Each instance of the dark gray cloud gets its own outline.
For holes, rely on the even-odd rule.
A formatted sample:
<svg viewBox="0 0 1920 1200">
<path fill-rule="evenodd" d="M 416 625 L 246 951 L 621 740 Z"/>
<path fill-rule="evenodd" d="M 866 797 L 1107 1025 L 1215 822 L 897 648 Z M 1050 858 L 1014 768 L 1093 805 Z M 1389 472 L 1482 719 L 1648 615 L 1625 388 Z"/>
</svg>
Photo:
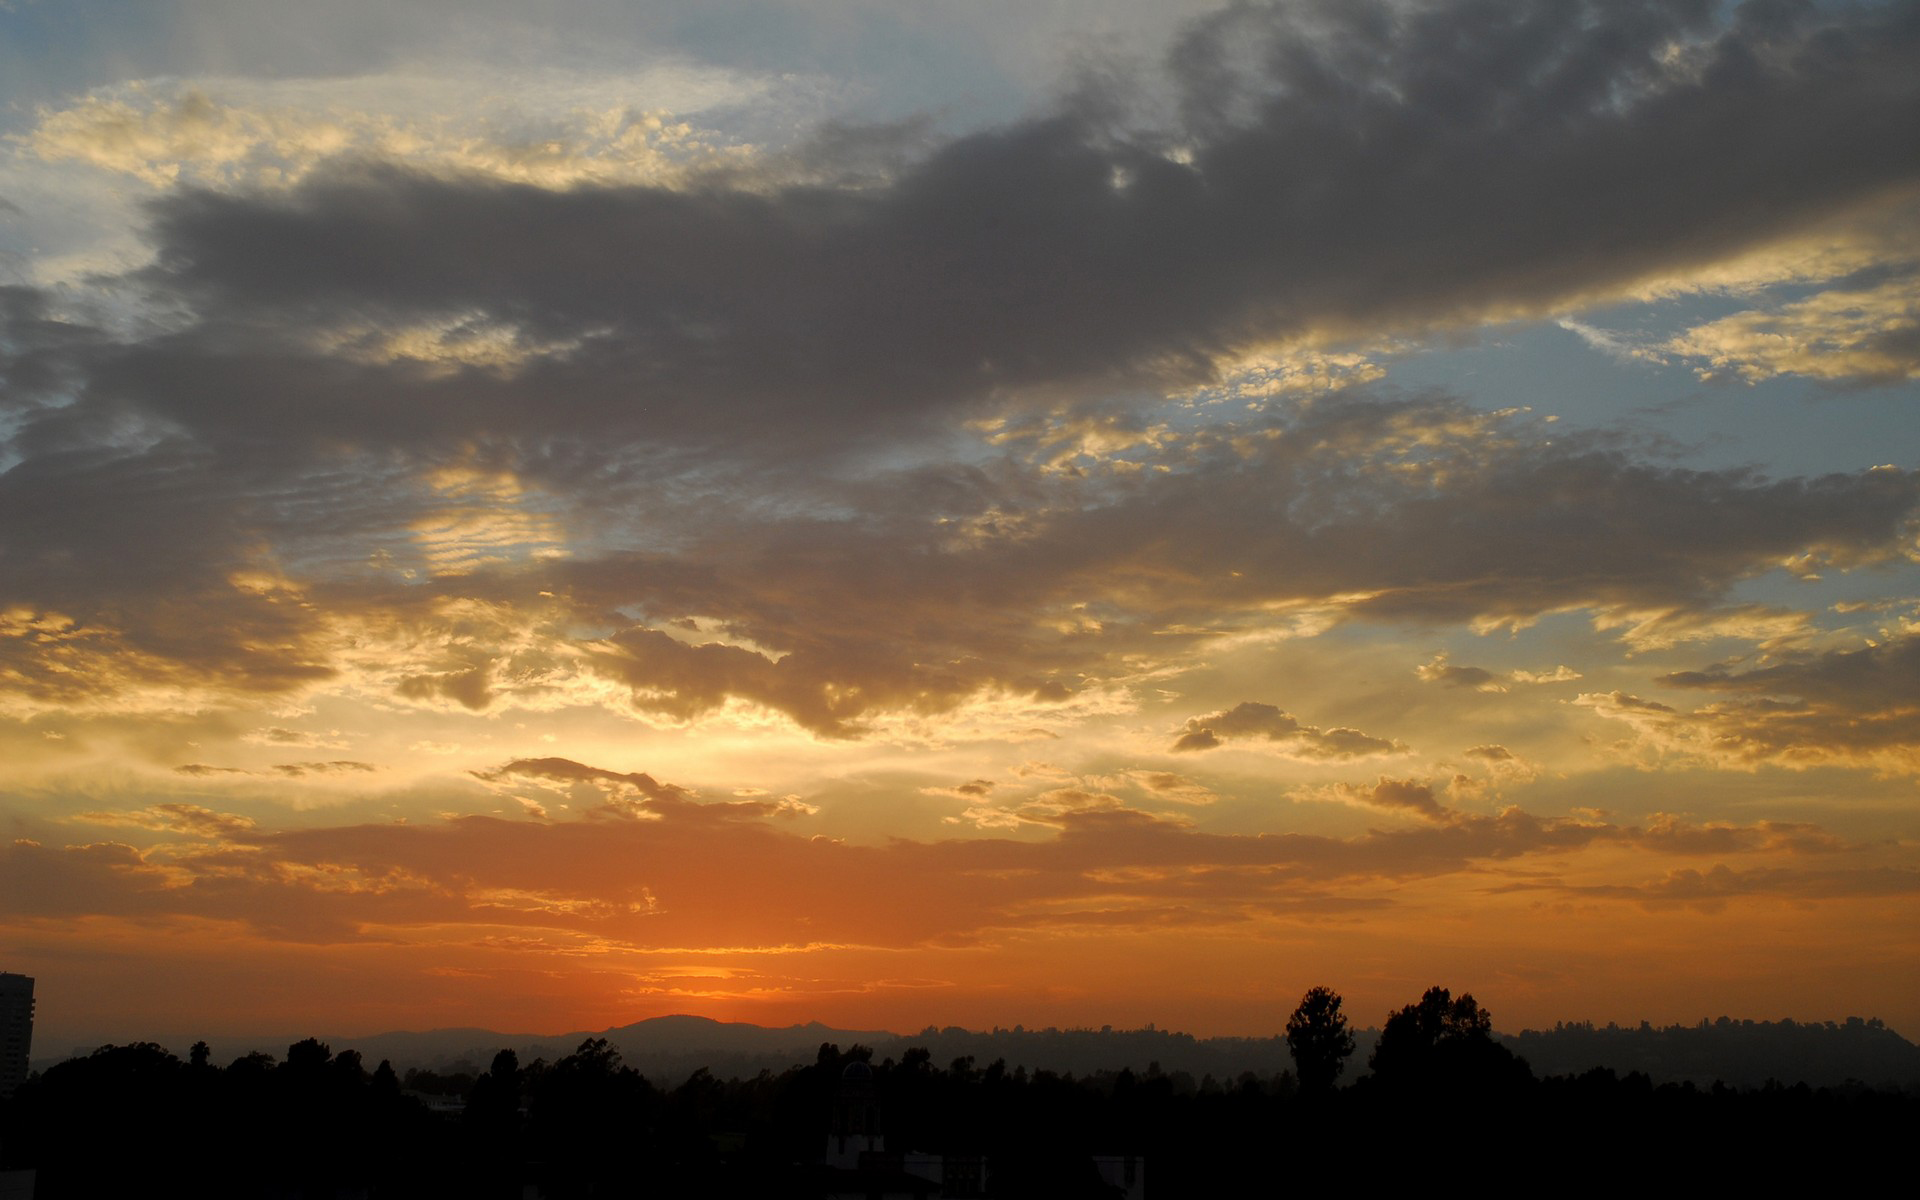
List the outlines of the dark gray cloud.
<svg viewBox="0 0 1920 1200">
<path fill-rule="evenodd" d="M 379 769 L 373 764 L 354 760 L 329 760 L 325 761 L 309 761 L 274 765 L 271 769 L 274 773 L 287 777 L 372 772 Z"/>
<path fill-rule="evenodd" d="M 1645 743 L 1666 752 L 1711 762 L 1745 765 L 1766 764 L 1800 768 L 1828 765 L 1855 765 L 1904 774 L 1920 766 L 1920 726 L 1914 719 L 1916 639 L 1910 636 L 1861 650 L 1795 655 L 1776 665 L 1742 671 L 1725 668 L 1671 674 L 1661 681 L 1682 688 L 1725 690 L 1735 696 L 1690 711 L 1622 692 L 1583 695 L 1575 702 L 1631 727 Z"/>
<path fill-rule="evenodd" d="M 662 783 L 646 772 L 620 772 L 599 768 L 561 757 L 548 757 L 535 759 L 515 759 L 489 771 L 476 772 L 476 777 L 486 782 L 499 783 L 521 778 L 566 786 L 581 784 L 618 791 L 629 791 L 649 802 L 681 803 L 689 799 L 686 790 L 675 785 Z"/>
<path fill-rule="evenodd" d="M 1338 785 L 1333 793 L 1346 800 L 1385 810 L 1410 813 L 1432 822 L 1443 823 L 1460 819 L 1460 815 L 1439 800 L 1430 784 L 1416 780 L 1403 780 L 1381 777 L 1373 786 Z"/>
<path fill-rule="evenodd" d="M 1437 682 L 1454 687 L 1468 687 L 1483 691 L 1504 692 L 1506 688 L 1494 674 L 1482 668 L 1447 663 L 1445 655 L 1440 655 L 1430 662 L 1415 668 L 1415 675 L 1423 681 Z"/>
<path fill-rule="evenodd" d="M 1909 635 L 1884 643 L 1851 650 L 1834 650 L 1819 654 L 1787 653 L 1773 665 L 1742 670 L 1730 667 L 1672 673 L 1661 677 L 1659 682 L 1684 688 L 1793 697 L 1863 709 L 1910 709 L 1920 702 L 1920 636 Z"/>
<path fill-rule="evenodd" d="M 519 561 L 438 578 L 393 529 L 423 504 L 416 494 L 348 478 L 270 502 L 230 474 L 164 470 L 165 448 L 129 451 L 117 477 L 156 479 L 143 493 L 110 483 L 85 463 L 48 456 L 0 476 L 0 491 L 30 501 L 0 514 L 0 552 L 26 569 L 6 575 L 5 600 L 40 616 L 0 630 L 0 656 L 23 688 L 76 701 L 147 683 L 279 689 L 329 678 L 341 619 L 403 642 L 419 660 L 392 682 L 402 697 L 481 710 L 524 693 L 557 666 L 508 634 L 533 620 L 586 649 L 570 661 L 625 685 L 637 711 L 686 721 L 736 698 L 767 706 L 824 735 L 856 735 L 882 711 L 938 712 L 987 687 L 1057 702 L 1120 670 L 1125 656 L 1172 646 L 1165 629 L 1262 629 L 1275 606 L 1326 605 L 1351 620 L 1523 619 L 1571 607 L 1693 610 L 1717 605 L 1735 582 L 1803 554 L 1844 565 L 1896 554 L 1920 497 L 1920 480 L 1898 470 L 1793 480 L 1662 467 L 1600 438 L 1554 437 L 1520 417 L 1490 418 L 1446 399 L 1354 399 L 1190 436 L 1154 454 L 1165 471 L 1048 475 L 1011 459 L 876 474 L 847 493 L 859 502 L 828 517 L 773 511 L 781 492 L 721 491 L 676 522 L 673 546 L 649 553 L 594 548 L 645 531 L 598 510 L 591 481 L 574 497 L 587 541 L 574 559 Z M 508 615 L 500 629 L 447 613 L 447 604 L 470 598 Z M 367 544 L 417 573 L 410 581 L 365 556 Z M 305 584 L 266 573 L 305 562 L 320 576 Z M 356 534 L 365 539 L 360 562 L 335 556 Z M 394 495 L 393 512 L 368 497 Z"/>
<path fill-rule="evenodd" d="M 132 686 L 284 691 L 329 679 L 366 620 L 418 650 L 390 687 L 407 700 L 489 710 L 548 670 L 441 615 L 451 599 L 556 610 L 551 636 L 585 645 L 587 668 L 626 685 L 635 710 L 680 721 L 746 699 L 826 736 L 858 735 L 881 711 L 937 712 L 987 688 L 1061 702 L 1182 630 L 1259 628 L 1277 606 L 1332 605 L 1347 617 L 1426 622 L 1529 617 L 1574 607 L 1698 608 L 1790 556 L 1855 563 L 1895 554 L 1920 486 L 1902 471 L 1807 479 L 1671 469 L 1637 447 L 1478 414 L 1447 397 L 1359 397 L 1184 431 L 1129 451 L 1140 472 L 1042 470 L 1019 441 L 988 447 L 955 423 L 975 417 L 1093 413 L 1114 429 L 1145 429 L 1139 398 L 1213 377 L 1226 353 L 1293 335 L 1421 329 L 1549 307 L 1725 259 L 1920 178 L 1920 87 L 1911 70 L 1920 15 L 1905 7 L 1835 11 L 1750 5 L 1721 20 L 1709 4 L 1239 5 L 1192 30 L 1169 58 L 1179 117 L 1127 125 L 1087 92 L 1048 115 L 931 145 L 885 180 L 803 186 L 717 175 L 685 190 L 587 186 L 561 191 L 339 161 L 287 192 L 169 192 L 151 210 L 156 263 L 131 280 L 163 327 L 69 320 L 32 288 L 0 292 L 6 403 L 21 415 L 0 480 L 0 603 L 30 618 L 0 635 L 0 671 L 36 701 L 77 703 Z M 502 560 L 437 578 L 418 531 L 451 503 L 429 481 L 447 469 L 511 474 L 569 544 L 570 561 Z M 532 350 L 517 368 L 368 359 L 355 337 L 449 323 Z M 1374 752 L 1379 738 L 1319 730 L 1329 754 Z M 704 644 L 659 629 L 697 618 L 720 635 Z M 819 152 L 845 159 L 845 130 Z"/>
<path fill-rule="evenodd" d="M 1831 14 L 1755 4 L 1716 24 L 1710 4 L 1496 4 L 1482 1 L 1405 9 L 1371 5 L 1237 7 L 1193 30 L 1170 59 L 1187 115 L 1180 126 L 1132 133 L 1069 111 L 952 140 L 882 188 L 580 188 L 556 191 L 344 162 L 286 194 L 175 193 L 155 206 L 153 290 L 201 315 L 198 330 L 122 357 L 113 384 L 211 437 L 341 437 L 383 446 L 458 436 L 618 435 L 644 444 L 767 445 L 900 431 L 955 403 L 1027 389 L 1205 378 L 1225 348 L 1314 330 L 1415 328 L 1552 305 L 1731 256 L 1920 176 L 1905 148 L 1920 139 L 1920 87 L 1910 71 L 1920 19 L 1901 5 Z M 511 381 L 473 375 L 427 385 L 413 371 L 341 367 L 292 350 L 299 334 L 332 323 L 469 319 L 475 315 L 547 338 L 583 343 Z"/>
<path fill-rule="evenodd" d="M 1920 687 L 1920 638 L 1909 635 L 1853 650 L 1781 653 L 1772 665 L 1743 669 L 1727 666 L 1662 675 L 1661 683 L 1681 688 L 1731 693 L 1733 697 L 1689 711 L 1617 692 L 1584 696 L 1578 702 L 1634 728 L 1642 738 L 1665 751 L 1715 761 L 1795 767 L 1847 764 L 1898 772 L 1911 771 L 1920 760 L 1920 727 L 1912 718 Z"/>
<path fill-rule="evenodd" d="M 1349 759 L 1402 751 L 1407 748 L 1397 742 L 1349 728 L 1322 728 L 1301 723 L 1293 715 L 1269 704 L 1248 700 L 1228 710 L 1189 718 L 1171 749 L 1175 751 L 1196 751 L 1216 748 L 1229 739 L 1254 739 L 1279 744 L 1288 755 L 1310 759 Z"/>
</svg>

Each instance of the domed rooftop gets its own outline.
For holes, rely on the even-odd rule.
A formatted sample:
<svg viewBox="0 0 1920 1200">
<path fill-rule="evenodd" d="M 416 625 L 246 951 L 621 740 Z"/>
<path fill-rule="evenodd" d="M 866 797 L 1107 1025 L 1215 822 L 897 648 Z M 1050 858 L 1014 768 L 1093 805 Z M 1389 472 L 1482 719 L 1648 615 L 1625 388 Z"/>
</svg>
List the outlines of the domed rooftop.
<svg viewBox="0 0 1920 1200">
<path fill-rule="evenodd" d="M 870 1081 L 873 1077 L 873 1073 L 870 1067 L 865 1061 L 856 1060 L 851 1062 L 843 1069 L 842 1078 L 843 1082 Z"/>
</svg>

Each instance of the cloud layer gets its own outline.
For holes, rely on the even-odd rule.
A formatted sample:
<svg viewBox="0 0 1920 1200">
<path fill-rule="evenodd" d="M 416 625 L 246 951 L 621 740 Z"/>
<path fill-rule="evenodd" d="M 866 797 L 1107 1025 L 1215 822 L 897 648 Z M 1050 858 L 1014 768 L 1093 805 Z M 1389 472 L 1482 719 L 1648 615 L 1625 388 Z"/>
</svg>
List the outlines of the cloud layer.
<svg viewBox="0 0 1920 1200">
<path fill-rule="evenodd" d="M 719 954 L 784 996 L 911 957 L 923 983 L 979 947 L 1035 964 L 1074 948 L 1065 1006 L 1129 993 L 1102 962 L 1243 961 L 1247 944 L 1289 941 L 1380 979 L 1427 970 L 1422 926 L 1494 913 L 1478 964 L 1589 979 L 1546 911 L 1591 913 L 1593 938 L 1659 925 L 1665 971 L 1713 938 L 1671 918 L 1755 931 L 1783 904 L 1863 980 L 1892 926 L 1849 905 L 1911 891 L 1916 655 L 1920 480 L 1896 430 L 1916 381 L 1913 282 L 1920 270 L 1920 13 L 1905 5 L 1457 2 L 1237 5 L 1188 21 L 1151 64 L 1096 50 L 1016 117 L 858 106 L 860 85 L 692 40 L 627 74 L 545 63 L 483 97 L 448 67 L 375 55 L 307 77 L 175 72 L 27 96 L 0 152 L 0 219 L 27 232 L 0 288 L 0 709 L 7 921 L 47 945 L 101 927 L 218 930 L 252 948 L 392 971 L 547 972 L 558 957 Z"/>
</svg>

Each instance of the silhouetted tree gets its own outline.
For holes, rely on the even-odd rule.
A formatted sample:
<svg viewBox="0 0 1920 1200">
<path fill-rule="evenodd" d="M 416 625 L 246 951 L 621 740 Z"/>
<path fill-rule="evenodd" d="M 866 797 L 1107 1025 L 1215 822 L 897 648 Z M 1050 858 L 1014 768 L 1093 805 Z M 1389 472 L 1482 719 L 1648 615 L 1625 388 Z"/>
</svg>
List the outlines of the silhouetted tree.
<svg viewBox="0 0 1920 1200">
<path fill-rule="evenodd" d="M 400 1099 L 401 1092 L 399 1080 L 389 1060 L 383 1058 L 371 1077 L 372 1093 L 383 1103 L 390 1103 Z"/>
<path fill-rule="evenodd" d="M 1454 999 L 1447 988 L 1432 987 L 1417 1004 L 1407 1005 L 1389 1017 L 1368 1063 L 1374 1075 L 1384 1085 L 1429 1087 L 1444 1084 L 1455 1089 L 1484 1090 L 1516 1085 L 1532 1078 L 1528 1066 L 1492 1038 L 1490 1014 L 1476 1003 L 1470 993 Z"/>
<path fill-rule="evenodd" d="M 503 1048 L 495 1054 L 489 1070 L 478 1077 L 469 1093 L 462 1120 L 470 1140 L 469 1160 L 475 1172 L 467 1187 L 476 1196 L 519 1196 L 522 1191 L 521 1165 L 523 1153 L 520 1113 L 522 1074 L 515 1051 Z"/>
<path fill-rule="evenodd" d="M 355 1088 L 365 1083 L 368 1077 L 360 1051 L 346 1048 L 332 1058 L 331 1068 L 340 1084 L 345 1087 Z"/>
<path fill-rule="evenodd" d="M 330 1047 L 314 1038 L 308 1038 L 289 1046 L 286 1059 L 281 1070 L 293 1075 L 311 1078 L 323 1071 L 332 1058 Z"/>
<path fill-rule="evenodd" d="M 263 1051 L 253 1050 L 233 1061 L 227 1068 L 228 1072 L 251 1080 L 263 1078 L 275 1069 L 276 1061 L 272 1055 Z"/>
<path fill-rule="evenodd" d="M 468 1096 L 465 1114 L 468 1123 L 487 1126 L 497 1133 L 500 1127 L 511 1127 L 516 1119 L 521 1100 L 522 1074 L 516 1053 L 511 1049 L 502 1049 L 494 1056 L 489 1070 L 476 1079 Z"/>
<path fill-rule="evenodd" d="M 1302 1089 L 1314 1093 L 1330 1091 L 1355 1047 L 1354 1038 L 1341 1011 L 1342 997 L 1329 987 L 1315 986 L 1305 994 L 1285 1025 L 1285 1037 L 1296 1066 L 1296 1072 Z"/>
<path fill-rule="evenodd" d="M 544 1192 L 552 1197 L 635 1193 L 653 1137 L 657 1092 L 640 1074 L 622 1064 L 619 1051 L 604 1038 L 589 1038 L 573 1053 L 554 1063 L 531 1083 L 527 1137 L 535 1157 L 545 1166 Z M 626 1152 L 610 1156 L 600 1150 L 616 1145 Z"/>
<path fill-rule="evenodd" d="M 1091 1174 L 1091 1155 L 1136 1154 L 1151 1164 L 1154 1196 L 1226 1196 L 1270 1191 L 1276 1129 L 1313 1153 L 1287 1156 L 1288 1177 L 1309 1188 L 1348 1186 L 1355 1160 L 1391 1186 L 1429 1186 L 1433 1178 L 1488 1170 L 1488 1137 L 1462 1135 L 1462 1119 L 1499 1136 L 1499 1165 L 1519 1177 L 1566 1169 L 1570 1130 L 1605 1152 L 1580 1158 L 1582 1177 L 1621 1191 L 1658 1174 L 1696 1187 L 1790 1183 L 1833 1170 L 1834 1145 L 1878 1146 L 1889 1159 L 1915 1126 L 1920 1090 L 1666 1084 L 1604 1068 L 1532 1081 L 1525 1064 L 1501 1049 L 1479 1004 L 1437 989 L 1388 1018 L 1393 1034 L 1373 1076 L 1318 1104 L 1292 1102 L 1293 1073 L 1194 1082 L 1181 1069 L 1097 1070 L 1080 1077 L 967 1064 L 944 1072 L 925 1046 L 869 1067 L 891 1147 L 984 1158 L 996 1197 L 1110 1195 Z M 521 1066 L 506 1052 L 470 1088 L 464 1121 L 452 1122 L 402 1093 L 390 1062 L 363 1078 L 364 1062 L 350 1050 L 323 1060 L 318 1041 L 293 1046 L 282 1069 L 266 1054 L 198 1071 L 150 1043 L 107 1048 L 36 1074 L 0 1112 L 0 1170 L 33 1169 L 46 1200 L 144 1194 L 156 1169 L 219 1129 L 221 1150 L 192 1158 L 192 1192 L 214 1200 L 349 1195 L 485 1200 L 521 1195 L 530 1184 L 548 1197 L 822 1195 L 825 1182 L 814 1165 L 847 1067 L 866 1060 L 863 1046 L 743 1082 L 696 1070 L 669 1095 L 654 1090 L 601 1038 L 556 1063 Z M 1692 1037 L 1753 1037 L 1807 1030 L 1807 1025 L 1730 1022 L 1674 1031 Z M 1861 1022 L 1821 1030 L 1841 1038 L 1903 1039 Z M 1687 1142 L 1647 1137 L 1646 1129 L 1686 1130 Z"/>
</svg>

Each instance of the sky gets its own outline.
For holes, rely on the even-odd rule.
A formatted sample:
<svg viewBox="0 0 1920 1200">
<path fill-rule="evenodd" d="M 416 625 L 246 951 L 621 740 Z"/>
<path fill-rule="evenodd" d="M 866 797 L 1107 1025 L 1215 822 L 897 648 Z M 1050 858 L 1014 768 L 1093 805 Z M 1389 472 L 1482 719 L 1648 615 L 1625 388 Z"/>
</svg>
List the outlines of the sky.
<svg viewBox="0 0 1920 1200">
<path fill-rule="evenodd" d="M 1117 1026 L 1270 1036 L 1308 986 L 1333 985 L 1363 1026 L 1436 984 L 1473 993 L 1500 1025 L 1872 1016 L 1920 1036 L 1920 11 L 1909 4 L 1368 0 L 1360 3 L 462 0 L 8 0 L 0 24 L 0 968 L 38 978 L 40 1047 L 181 1033 L 360 1033 L 457 1025 L 556 1034 L 682 1011 L 763 1024 Z"/>
</svg>

